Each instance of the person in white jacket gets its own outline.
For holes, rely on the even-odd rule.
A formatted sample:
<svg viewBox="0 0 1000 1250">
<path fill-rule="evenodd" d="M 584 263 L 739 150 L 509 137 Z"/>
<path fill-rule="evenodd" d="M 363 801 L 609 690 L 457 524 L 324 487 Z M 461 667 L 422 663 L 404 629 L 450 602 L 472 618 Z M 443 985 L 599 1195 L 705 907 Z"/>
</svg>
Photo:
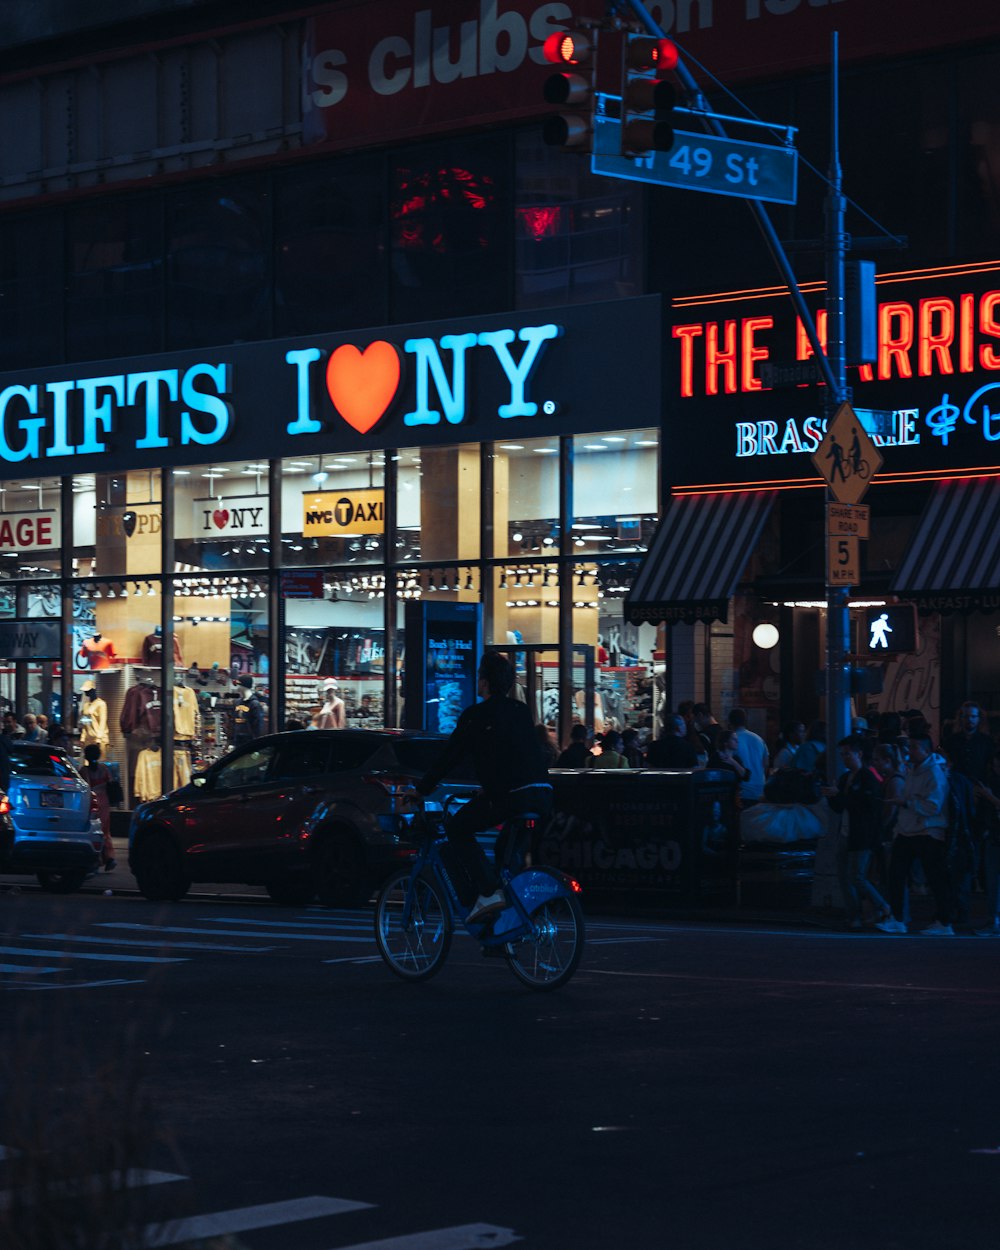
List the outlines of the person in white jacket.
<svg viewBox="0 0 1000 1250">
<path fill-rule="evenodd" d="M 946 844 L 948 821 L 948 790 L 947 767 L 943 757 L 935 753 L 929 736 L 918 734 L 909 739 L 910 767 L 905 776 L 902 793 L 898 799 L 886 800 L 899 808 L 889 867 L 889 896 L 893 916 L 876 926 L 885 933 L 906 934 L 907 927 L 903 920 L 906 883 L 914 860 L 921 860 L 935 903 L 936 917 L 934 924 L 921 931 L 926 935 L 954 936 L 950 915 L 950 896 L 946 857 Z"/>
</svg>

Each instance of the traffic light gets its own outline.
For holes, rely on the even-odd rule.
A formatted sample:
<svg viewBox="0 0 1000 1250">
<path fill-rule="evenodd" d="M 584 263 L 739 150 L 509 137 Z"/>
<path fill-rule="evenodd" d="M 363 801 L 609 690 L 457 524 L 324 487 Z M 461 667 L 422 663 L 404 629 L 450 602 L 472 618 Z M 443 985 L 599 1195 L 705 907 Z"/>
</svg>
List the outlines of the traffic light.
<svg viewBox="0 0 1000 1250">
<path fill-rule="evenodd" d="M 635 34 L 628 34 L 623 43 L 621 143 L 621 154 L 631 156 L 653 151 L 669 151 L 674 142 L 673 112 L 676 102 L 676 88 L 664 77 L 676 68 L 679 58 L 676 45 L 668 39 Z"/>
<path fill-rule="evenodd" d="M 561 30 L 548 35 L 543 45 L 543 55 L 549 63 L 563 67 L 562 72 L 550 75 L 544 83 L 543 94 L 545 101 L 550 104 L 565 107 L 567 111 L 552 114 L 544 121 L 542 135 L 544 144 L 582 153 L 591 151 L 593 131 L 593 114 L 595 99 L 595 39 L 588 33 L 576 30 Z"/>
</svg>

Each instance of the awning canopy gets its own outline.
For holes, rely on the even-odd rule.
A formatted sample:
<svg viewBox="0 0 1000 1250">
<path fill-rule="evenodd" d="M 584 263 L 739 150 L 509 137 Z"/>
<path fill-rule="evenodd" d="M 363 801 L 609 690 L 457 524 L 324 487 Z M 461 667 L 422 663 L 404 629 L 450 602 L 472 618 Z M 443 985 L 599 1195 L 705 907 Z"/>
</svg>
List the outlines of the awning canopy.
<svg viewBox="0 0 1000 1250">
<path fill-rule="evenodd" d="M 919 610 L 926 612 L 990 611 L 1000 609 L 1000 479 L 992 476 L 939 482 L 935 487 L 891 588 L 898 596 L 916 603 Z"/>
<path fill-rule="evenodd" d="M 632 623 L 727 620 L 728 605 L 767 520 L 775 497 L 772 491 L 741 492 L 674 497 L 669 502 L 624 605 L 625 618 Z"/>
</svg>

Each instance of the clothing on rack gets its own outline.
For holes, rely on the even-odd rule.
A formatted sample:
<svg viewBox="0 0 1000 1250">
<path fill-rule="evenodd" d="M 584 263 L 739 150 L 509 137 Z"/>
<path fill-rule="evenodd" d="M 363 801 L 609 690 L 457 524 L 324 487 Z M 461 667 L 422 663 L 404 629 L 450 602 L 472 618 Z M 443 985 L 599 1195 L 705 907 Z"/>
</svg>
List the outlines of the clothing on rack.
<svg viewBox="0 0 1000 1250">
<path fill-rule="evenodd" d="M 188 751 L 178 743 L 175 743 L 175 749 L 173 763 L 173 787 L 178 788 L 188 784 L 191 779 L 191 760 Z"/>
<path fill-rule="evenodd" d="M 182 684 L 174 686 L 173 696 L 174 716 L 174 734 L 176 739 L 183 740 L 191 740 L 197 736 L 199 716 L 198 703 L 198 697 L 194 690 Z"/>
<path fill-rule="evenodd" d="M 136 760 L 135 768 L 134 787 L 135 796 L 141 801 L 148 801 L 159 797 L 163 794 L 162 783 L 162 759 L 159 749 L 147 748 L 140 752 Z"/>
<path fill-rule="evenodd" d="M 81 703 L 78 715 L 79 740 L 82 748 L 94 742 L 104 748 L 108 746 L 110 738 L 108 723 L 108 711 L 106 702 L 98 696 L 93 698 L 85 698 Z"/>
<path fill-rule="evenodd" d="M 126 694 L 119 720 L 121 730 L 126 735 L 141 730 L 156 736 L 160 734 L 162 719 L 162 707 L 159 688 L 152 683 L 143 681 L 130 688 Z"/>
</svg>

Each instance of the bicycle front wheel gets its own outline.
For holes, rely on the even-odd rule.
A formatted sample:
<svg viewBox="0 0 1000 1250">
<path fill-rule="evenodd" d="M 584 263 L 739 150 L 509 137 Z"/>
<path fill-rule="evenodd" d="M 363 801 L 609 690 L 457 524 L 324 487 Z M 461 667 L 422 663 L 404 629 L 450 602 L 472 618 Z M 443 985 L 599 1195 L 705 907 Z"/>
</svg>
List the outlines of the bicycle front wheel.
<svg viewBox="0 0 1000 1250">
<path fill-rule="evenodd" d="M 389 878 L 379 893 L 375 910 L 375 938 L 381 957 L 395 974 L 406 980 L 422 980 L 433 976 L 443 965 L 450 949 L 452 930 L 450 911 L 442 888 L 431 876 L 422 874 L 414 880 L 409 870 L 401 870 Z"/>
<path fill-rule="evenodd" d="M 532 931 L 523 938 L 507 944 L 504 949 L 508 964 L 515 976 L 526 985 L 536 990 L 552 990 L 565 984 L 574 974 L 582 957 L 584 942 L 584 920 L 582 910 L 576 897 L 561 896 L 549 899 L 531 913 Z"/>
</svg>

